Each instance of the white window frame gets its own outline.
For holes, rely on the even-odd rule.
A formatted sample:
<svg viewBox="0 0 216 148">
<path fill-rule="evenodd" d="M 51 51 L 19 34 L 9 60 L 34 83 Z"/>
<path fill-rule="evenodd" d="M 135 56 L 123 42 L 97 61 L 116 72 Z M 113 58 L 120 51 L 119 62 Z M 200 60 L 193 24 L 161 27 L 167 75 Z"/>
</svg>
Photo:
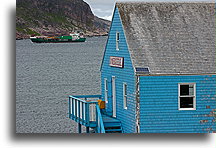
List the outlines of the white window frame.
<svg viewBox="0 0 216 148">
<path fill-rule="evenodd" d="M 127 89 L 127 83 L 123 83 L 123 108 L 126 109 L 127 109 L 127 104 L 128 100 L 127 93 L 128 92 Z"/>
<path fill-rule="evenodd" d="M 105 99 L 105 103 L 108 103 L 108 82 L 107 78 L 104 78 L 104 89 Z"/>
<path fill-rule="evenodd" d="M 178 86 L 178 109 L 181 110 L 196 110 L 196 83 L 179 83 Z M 194 93 L 195 94 L 191 95 L 180 96 L 180 86 L 182 85 L 193 85 L 194 91 Z M 181 97 L 193 97 L 193 108 L 180 108 L 180 101 Z"/>
<path fill-rule="evenodd" d="M 120 34 L 117 30 L 116 35 L 116 50 L 119 50 L 119 42 L 120 38 Z"/>
</svg>

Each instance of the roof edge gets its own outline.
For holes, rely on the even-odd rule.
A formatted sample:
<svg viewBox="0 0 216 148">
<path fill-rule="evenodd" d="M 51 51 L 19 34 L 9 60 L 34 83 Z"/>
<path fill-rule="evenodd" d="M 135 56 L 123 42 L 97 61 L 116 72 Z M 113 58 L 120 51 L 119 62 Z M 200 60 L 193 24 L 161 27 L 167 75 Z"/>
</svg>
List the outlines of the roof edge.
<svg viewBox="0 0 216 148">
<path fill-rule="evenodd" d="M 114 16 L 116 9 L 117 6 L 115 5 L 112 16 L 112 18 L 109 30 L 108 35 L 108 37 L 105 45 L 105 49 L 104 49 L 102 61 L 100 67 L 100 71 L 102 71 L 102 68 L 105 54 L 107 46 L 108 41 L 110 36 L 110 32 L 112 25 L 114 17 Z"/>
<path fill-rule="evenodd" d="M 189 75 L 216 75 L 216 73 L 193 73 L 195 74 L 191 73 L 178 73 L 180 74 L 176 73 L 177 74 L 173 73 L 166 73 L 168 74 L 164 73 L 157 73 L 153 74 L 136 74 L 136 76 L 174 76 Z"/>
<path fill-rule="evenodd" d="M 116 5 L 117 6 L 119 4 L 138 4 L 136 3 L 148 4 L 152 3 L 153 4 L 159 3 L 164 4 L 170 4 L 168 3 L 173 4 L 183 4 L 190 3 L 188 4 L 193 3 L 210 3 L 214 4 L 216 3 L 212 0 L 210 1 L 177 1 L 179 2 L 173 1 L 130 1 L 120 2 L 116 2 L 115 6 Z"/>
</svg>

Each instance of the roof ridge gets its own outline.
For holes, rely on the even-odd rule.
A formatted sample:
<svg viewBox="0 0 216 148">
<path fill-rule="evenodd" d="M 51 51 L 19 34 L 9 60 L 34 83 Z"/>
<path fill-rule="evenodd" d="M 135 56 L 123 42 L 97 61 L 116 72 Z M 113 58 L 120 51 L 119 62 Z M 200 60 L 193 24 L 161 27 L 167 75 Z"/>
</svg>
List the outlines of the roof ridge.
<svg viewBox="0 0 216 148">
<path fill-rule="evenodd" d="M 211 0 L 207 1 L 176 1 L 178 2 L 174 1 L 122 1 L 124 2 L 118 1 L 117 0 L 116 5 L 121 4 L 131 4 L 135 3 L 133 4 L 140 3 L 154 3 L 152 4 L 156 3 L 160 3 L 164 4 L 165 3 L 176 4 L 180 3 L 178 4 L 193 3 L 215 3 L 213 0 L 209 1 Z"/>
</svg>

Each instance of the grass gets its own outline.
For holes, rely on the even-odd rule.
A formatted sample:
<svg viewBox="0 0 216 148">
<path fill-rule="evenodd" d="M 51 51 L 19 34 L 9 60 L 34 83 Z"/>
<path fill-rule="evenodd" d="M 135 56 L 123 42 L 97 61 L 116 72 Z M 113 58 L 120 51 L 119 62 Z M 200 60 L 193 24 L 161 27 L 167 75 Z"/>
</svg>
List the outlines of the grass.
<svg viewBox="0 0 216 148">
<path fill-rule="evenodd" d="M 42 35 L 38 33 L 37 32 L 32 30 L 28 28 L 22 27 L 16 27 L 16 30 L 25 34 L 32 35 L 33 34 L 38 35 Z"/>
</svg>

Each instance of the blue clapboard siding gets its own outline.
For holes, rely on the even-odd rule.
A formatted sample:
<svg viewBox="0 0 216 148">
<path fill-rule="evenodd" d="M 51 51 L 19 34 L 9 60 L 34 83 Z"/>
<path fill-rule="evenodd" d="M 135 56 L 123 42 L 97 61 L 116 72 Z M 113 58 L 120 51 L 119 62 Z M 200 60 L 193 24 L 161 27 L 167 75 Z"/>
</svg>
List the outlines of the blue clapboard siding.
<svg viewBox="0 0 216 148">
<path fill-rule="evenodd" d="M 108 102 L 109 102 L 106 107 L 106 111 L 111 115 L 112 115 L 112 89 L 111 80 L 112 76 L 116 76 L 116 104 L 117 108 L 116 113 L 117 117 L 116 118 L 120 120 L 122 124 L 123 130 L 123 132 L 128 133 L 134 133 L 136 128 L 135 107 L 136 104 L 135 99 L 135 79 L 133 67 L 131 61 L 130 56 L 127 45 L 123 30 L 118 11 L 117 7 L 114 12 L 113 20 L 111 26 L 107 43 L 103 59 L 101 70 L 101 84 L 102 98 L 106 97 L 105 96 L 104 89 L 104 78 L 107 78 L 108 82 Z M 124 57 L 124 68 L 110 67 L 109 64 L 110 56 Z M 127 83 L 128 91 L 128 108 L 126 111 L 123 107 L 123 82 Z M 116 50 L 116 49 L 116 31 L 120 32 L 119 51 Z"/>
<path fill-rule="evenodd" d="M 216 131 L 216 124 L 213 114 L 216 108 L 216 75 L 191 75 L 189 76 L 140 76 L 140 132 L 145 133 L 206 133 Z M 178 83 L 196 83 L 196 110 L 191 110 L 187 111 L 183 110 L 178 110 Z M 203 120 L 207 120 L 208 122 L 202 123 Z M 207 109 L 206 106 L 210 106 L 210 109 Z"/>
</svg>

